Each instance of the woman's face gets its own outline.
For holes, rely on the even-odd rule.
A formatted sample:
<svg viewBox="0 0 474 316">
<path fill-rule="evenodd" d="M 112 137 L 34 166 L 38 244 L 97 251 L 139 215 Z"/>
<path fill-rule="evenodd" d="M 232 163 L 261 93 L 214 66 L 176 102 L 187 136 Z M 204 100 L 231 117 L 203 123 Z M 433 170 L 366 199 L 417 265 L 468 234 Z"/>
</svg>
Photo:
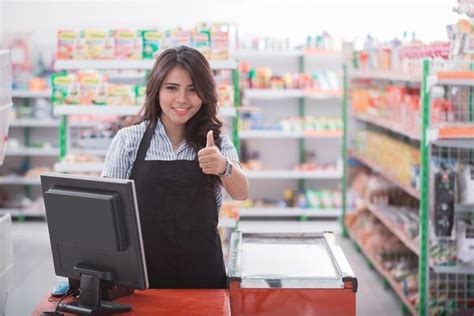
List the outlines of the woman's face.
<svg viewBox="0 0 474 316">
<path fill-rule="evenodd" d="M 176 66 L 171 69 L 165 77 L 159 92 L 159 103 L 162 110 L 161 119 L 163 123 L 168 126 L 173 125 L 178 126 L 182 126 L 200 110 L 202 103 L 202 101 L 195 91 L 190 75 L 182 66 Z"/>
</svg>

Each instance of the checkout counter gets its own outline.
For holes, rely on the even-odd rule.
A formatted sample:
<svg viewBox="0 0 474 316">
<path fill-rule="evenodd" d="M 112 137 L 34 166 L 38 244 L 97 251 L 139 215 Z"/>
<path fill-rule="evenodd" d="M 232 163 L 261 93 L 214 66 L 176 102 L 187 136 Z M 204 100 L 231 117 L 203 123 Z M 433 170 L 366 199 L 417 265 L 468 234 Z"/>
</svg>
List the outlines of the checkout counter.
<svg viewBox="0 0 474 316">
<path fill-rule="evenodd" d="M 133 305 L 133 311 L 123 315 L 356 315 L 356 303 L 357 280 L 333 233 L 309 234 L 252 234 L 233 232 L 231 240 L 231 250 L 228 269 L 230 284 L 229 289 L 215 290 L 156 290 L 136 291 L 133 295 L 117 299 L 116 302 Z M 32 314 L 38 316 L 44 311 L 54 311 L 56 304 L 48 301 L 50 295 L 46 295 Z"/>
</svg>

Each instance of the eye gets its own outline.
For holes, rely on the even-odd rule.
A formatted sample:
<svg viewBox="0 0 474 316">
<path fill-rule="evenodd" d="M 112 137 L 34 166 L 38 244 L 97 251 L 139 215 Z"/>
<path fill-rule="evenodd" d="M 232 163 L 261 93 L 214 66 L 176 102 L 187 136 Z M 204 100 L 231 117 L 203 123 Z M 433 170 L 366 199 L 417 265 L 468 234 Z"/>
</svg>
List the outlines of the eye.
<svg viewBox="0 0 474 316">
<path fill-rule="evenodd" d="M 193 87 L 188 89 L 190 90 L 188 91 L 195 93 L 196 93 L 196 89 Z"/>
<path fill-rule="evenodd" d="M 175 91 L 178 89 L 174 86 L 166 86 L 166 89 L 170 91 Z"/>
</svg>

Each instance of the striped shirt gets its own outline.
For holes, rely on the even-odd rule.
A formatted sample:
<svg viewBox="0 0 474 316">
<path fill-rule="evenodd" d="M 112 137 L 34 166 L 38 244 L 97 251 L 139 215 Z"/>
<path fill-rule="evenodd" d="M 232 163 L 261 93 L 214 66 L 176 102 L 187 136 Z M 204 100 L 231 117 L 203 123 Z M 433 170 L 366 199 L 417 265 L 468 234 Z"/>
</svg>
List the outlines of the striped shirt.
<svg viewBox="0 0 474 316">
<path fill-rule="evenodd" d="M 102 174 L 103 177 L 126 179 L 130 177 L 133 165 L 137 155 L 139 145 L 146 129 L 147 122 L 141 122 L 143 123 L 120 129 L 114 138 L 106 156 L 104 167 Z M 194 160 L 196 157 L 196 151 L 184 140 L 180 145 L 176 152 L 173 151 L 173 147 L 171 142 L 165 131 L 164 127 L 159 118 L 156 128 L 148 150 L 146 154 L 145 160 L 162 160 L 166 161 L 179 160 Z M 238 156 L 235 147 L 227 135 L 221 135 L 221 154 L 230 160 L 238 162 Z M 222 203 L 222 192 L 220 186 L 216 191 L 216 202 L 219 210 Z"/>
</svg>

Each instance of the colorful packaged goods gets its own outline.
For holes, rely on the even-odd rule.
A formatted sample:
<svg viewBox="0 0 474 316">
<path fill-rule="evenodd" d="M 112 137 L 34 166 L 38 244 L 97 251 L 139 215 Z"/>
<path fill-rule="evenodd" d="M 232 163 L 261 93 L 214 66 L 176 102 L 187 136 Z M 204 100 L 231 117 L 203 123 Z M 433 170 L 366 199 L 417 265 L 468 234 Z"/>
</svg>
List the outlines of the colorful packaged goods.
<svg viewBox="0 0 474 316">
<path fill-rule="evenodd" d="M 163 33 L 158 30 L 145 30 L 141 32 L 142 36 L 143 49 L 142 50 L 142 55 L 144 59 L 152 59 L 156 58 L 162 48 Z"/>
<path fill-rule="evenodd" d="M 58 47 L 57 48 L 57 58 L 60 59 L 73 59 L 74 57 L 75 48 L 78 37 L 78 33 L 74 31 L 58 31 L 57 42 Z"/>
<path fill-rule="evenodd" d="M 80 104 L 90 105 L 93 104 L 100 105 L 107 104 L 108 90 L 108 84 L 106 78 L 103 74 L 95 72 L 87 73 L 89 72 L 83 72 L 79 73 L 80 95 Z"/>
<path fill-rule="evenodd" d="M 114 31 L 115 47 L 115 59 L 141 59 L 143 54 L 142 53 L 142 38 L 140 32 L 131 30 L 118 30 Z"/>
<path fill-rule="evenodd" d="M 146 86 L 136 86 L 135 89 L 135 104 L 142 106 L 145 102 L 146 98 Z"/>
<path fill-rule="evenodd" d="M 108 95 L 106 103 L 107 105 L 124 106 L 131 105 L 135 105 L 135 86 L 131 85 L 119 84 L 109 84 L 108 91 Z"/>
<path fill-rule="evenodd" d="M 80 33 L 79 41 L 84 41 L 84 55 L 85 59 L 113 59 L 115 52 L 115 44 L 113 31 L 91 30 L 85 30 Z"/>
<path fill-rule="evenodd" d="M 202 29 L 197 29 L 192 32 L 192 46 L 198 50 L 208 59 L 210 59 L 211 55 L 210 33 L 209 29 L 205 28 L 200 28 Z"/>
<path fill-rule="evenodd" d="M 76 74 L 59 73 L 52 75 L 52 104 L 79 104 L 79 91 L 80 93 L 79 83 Z"/>
<path fill-rule="evenodd" d="M 210 59 L 217 60 L 224 60 L 229 58 L 229 37 L 228 26 L 224 24 L 214 24 L 211 28 L 210 39 L 211 37 L 211 54 Z"/>
</svg>

